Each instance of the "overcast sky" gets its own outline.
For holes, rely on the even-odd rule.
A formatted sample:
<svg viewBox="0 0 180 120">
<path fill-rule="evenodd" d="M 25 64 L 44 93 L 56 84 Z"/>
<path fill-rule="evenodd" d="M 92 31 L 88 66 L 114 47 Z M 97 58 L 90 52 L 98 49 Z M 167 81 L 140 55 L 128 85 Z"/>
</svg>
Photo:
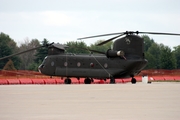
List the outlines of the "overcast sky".
<svg viewBox="0 0 180 120">
<path fill-rule="evenodd" d="M 7 34 L 12 38 L 19 44 L 23 43 L 25 39 L 37 39 L 41 41 L 45 38 L 52 42 L 66 43 L 68 41 L 76 41 L 80 37 L 84 37 L 94 35 L 118 32 L 131 31 L 136 31 L 167 32 L 180 33 L 180 0 L 0 0 L 0 32 L 3 32 Z M 152 38 L 158 43 L 163 43 L 163 44 L 171 47 L 175 46 L 180 45 L 180 36 L 166 36 L 148 35 Z M 88 45 L 100 39 L 108 39 L 106 38 L 97 38 L 95 39 L 90 39 L 84 40 Z"/>
</svg>

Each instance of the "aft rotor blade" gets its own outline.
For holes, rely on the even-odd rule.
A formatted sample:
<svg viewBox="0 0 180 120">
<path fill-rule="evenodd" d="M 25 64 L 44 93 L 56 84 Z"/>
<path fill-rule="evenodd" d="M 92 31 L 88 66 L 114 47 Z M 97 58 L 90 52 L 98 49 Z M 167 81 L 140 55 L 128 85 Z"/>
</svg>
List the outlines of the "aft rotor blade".
<svg viewBox="0 0 180 120">
<path fill-rule="evenodd" d="M 124 32 L 118 32 L 120 33 L 115 33 L 105 34 L 92 36 L 80 38 L 77 39 L 79 40 L 91 38 L 100 37 L 107 36 L 120 34 L 124 34 Z"/>
<path fill-rule="evenodd" d="M 41 46 L 30 49 L 20 52 L 13 54 L 11 54 L 11 55 L 0 58 L 0 60 L 1 60 L 12 57 L 18 55 L 28 52 L 38 49 L 43 47 L 47 47 L 53 44 L 53 43 L 49 44 L 48 44 Z"/>
<path fill-rule="evenodd" d="M 180 36 L 180 34 L 174 33 L 167 33 L 155 32 L 137 32 L 140 33 L 145 34 L 149 34 L 162 35 L 175 35 Z"/>
<path fill-rule="evenodd" d="M 125 35 L 123 34 L 125 33 L 121 34 L 112 38 L 109 39 L 98 44 L 96 45 L 98 46 L 102 45 L 115 39 L 123 35 Z"/>
</svg>

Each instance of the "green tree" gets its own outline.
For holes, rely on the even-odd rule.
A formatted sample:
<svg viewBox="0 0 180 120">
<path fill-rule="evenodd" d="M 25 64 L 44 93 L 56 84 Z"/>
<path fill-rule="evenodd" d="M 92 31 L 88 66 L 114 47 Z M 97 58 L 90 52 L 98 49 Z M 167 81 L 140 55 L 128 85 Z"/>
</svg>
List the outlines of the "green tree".
<svg viewBox="0 0 180 120">
<path fill-rule="evenodd" d="M 0 33 L 0 58 L 3 57 L 10 55 L 14 53 L 18 52 L 18 48 L 16 44 L 13 39 L 10 38 L 9 35 L 2 33 Z M 21 61 L 20 62 L 20 58 L 16 56 L 12 56 L 14 57 L 8 58 L 12 60 L 16 69 L 18 69 Z M 2 69 L 6 63 L 7 63 L 8 59 L 3 59 L 5 60 L 0 60 L 0 69 Z"/>
<path fill-rule="evenodd" d="M 142 37 L 144 38 L 144 43 L 145 43 L 144 47 L 145 53 L 145 57 L 148 61 L 148 65 L 147 65 L 146 69 L 175 69 L 177 66 L 176 62 L 176 58 L 174 54 L 169 47 L 162 44 L 158 44 L 154 42 L 154 40 L 149 38 L 147 35 L 143 35 Z"/>
<path fill-rule="evenodd" d="M 147 65 L 146 69 L 160 69 L 161 67 L 160 63 L 161 65 L 160 60 L 160 55 L 161 51 L 158 44 L 156 43 L 152 43 L 152 44 L 145 53 L 145 57 L 148 61 L 148 65 Z"/>
<path fill-rule="evenodd" d="M 67 53 L 71 53 L 82 54 L 89 53 L 89 51 L 88 50 L 84 50 L 87 48 L 88 48 L 86 44 L 87 43 L 85 43 L 81 41 L 79 42 L 75 41 L 77 42 L 71 41 L 69 43 L 68 41 L 66 45 L 69 46 L 66 51 Z M 84 47 L 85 49 L 83 49 Z"/>
<path fill-rule="evenodd" d="M 38 69 L 39 65 L 43 62 L 39 61 L 38 63 L 34 62 L 29 64 L 28 69 L 29 70 L 38 71 Z"/>
<path fill-rule="evenodd" d="M 177 67 L 176 60 L 175 56 L 169 47 L 162 44 L 159 45 L 160 47 L 161 52 L 160 57 L 161 69 L 176 69 Z"/>
<path fill-rule="evenodd" d="M 36 51 L 37 50 L 32 50 L 34 51 L 31 51 L 24 53 L 18 56 L 21 58 L 22 62 L 20 66 L 20 69 L 26 70 L 29 69 L 29 65 L 33 63 L 36 56 L 35 57 Z M 40 46 L 40 44 L 38 40 L 37 39 L 33 39 L 30 41 L 29 39 L 25 39 L 23 44 L 20 45 L 19 49 L 20 51 L 24 51 L 30 49 Z"/>
<path fill-rule="evenodd" d="M 144 48 L 145 52 L 147 52 L 149 48 L 150 48 L 153 43 L 155 43 L 153 39 L 149 39 L 151 38 L 147 35 L 143 35 L 141 36 L 144 40 Z"/>
<path fill-rule="evenodd" d="M 113 43 L 112 41 L 109 42 L 100 46 L 98 46 L 96 45 L 104 40 L 99 40 L 97 41 L 93 44 L 90 45 L 90 49 L 97 50 L 97 51 L 106 52 L 109 48 L 110 50 Z"/>
<path fill-rule="evenodd" d="M 175 69 L 177 68 L 176 59 L 174 54 L 169 47 L 162 44 L 153 43 L 148 49 L 146 53 L 145 51 L 145 56 L 148 61 L 148 65 L 147 65 L 146 69 Z"/>
<path fill-rule="evenodd" d="M 175 56 L 177 63 L 177 69 L 180 69 L 180 45 L 179 45 L 175 47 L 174 46 L 174 51 L 173 52 Z"/>
<path fill-rule="evenodd" d="M 37 49 L 37 53 L 35 54 L 36 58 L 34 61 L 34 62 L 38 64 L 42 62 L 44 58 L 48 55 L 48 47 L 44 47 Z M 41 44 L 42 46 L 45 45 L 49 44 L 48 40 L 46 39 L 44 39 Z"/>
</svg>

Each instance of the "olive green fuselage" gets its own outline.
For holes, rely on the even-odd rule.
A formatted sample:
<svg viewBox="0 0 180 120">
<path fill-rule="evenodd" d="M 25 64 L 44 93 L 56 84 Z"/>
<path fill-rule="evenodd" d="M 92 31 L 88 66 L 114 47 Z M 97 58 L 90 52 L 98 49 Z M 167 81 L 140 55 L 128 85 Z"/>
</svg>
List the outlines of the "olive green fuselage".
<svg viewBox="0 0 180 120">
<path fill-rule="evenodd" d="M 94 54 L 86 55 L 82 55 L 66 54 L 62 54 L 60 55 L 55 55 L 47 56 L 42 63 L 39 68 L 41 72 L 42 73 L 51 76 L 71 77 L 81 77 L 98 78 L 103 79 L 112 77 L 117 78 L 123 78 L 138 74 L 146 65 L 147 64 L 147 60 L 143 59 L 128 59 L 123 59 L 119 57 L 113 58 L 108 58 L 104 55 L 92 55 Z"/>
<path fill-rule="evenodd" d="M 48 75 L 52 76 L 71 77 L 76 77 L 78 78 L 82 77 L 89 78 L 98 78 L 103 79 L 112 77 L 115 78 L 121 78 L 132 77 L 140 72 L 147 64 L 147 60 L 145 59 L 144 52 L 144 39 L 137 35 L 128 35 L 114 41 L 112 49 L 108 49 L 105 54 L 98 54 L 80 55 L 61 53 L 47 56 L 42 63 L 39 68 L 42 73 Z"/>
</svg>

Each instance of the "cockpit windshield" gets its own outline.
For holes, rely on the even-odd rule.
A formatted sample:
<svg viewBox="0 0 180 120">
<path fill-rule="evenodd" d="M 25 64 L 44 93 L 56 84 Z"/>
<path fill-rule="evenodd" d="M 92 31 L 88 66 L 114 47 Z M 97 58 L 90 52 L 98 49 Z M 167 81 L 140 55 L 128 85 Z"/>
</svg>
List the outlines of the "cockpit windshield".
<svg viewBox="0 0 180 120">
<path fill-rule="evenodd" d="M 43 66 L 47 58 L 47 56 L 46 56 L 43 61 L 42 64 Z"/>
<path fill-rule="evenodd" d="M 114 45 L 112 41 L 111 48 L 113 51 L 113 45 Z"/>
</svg>

